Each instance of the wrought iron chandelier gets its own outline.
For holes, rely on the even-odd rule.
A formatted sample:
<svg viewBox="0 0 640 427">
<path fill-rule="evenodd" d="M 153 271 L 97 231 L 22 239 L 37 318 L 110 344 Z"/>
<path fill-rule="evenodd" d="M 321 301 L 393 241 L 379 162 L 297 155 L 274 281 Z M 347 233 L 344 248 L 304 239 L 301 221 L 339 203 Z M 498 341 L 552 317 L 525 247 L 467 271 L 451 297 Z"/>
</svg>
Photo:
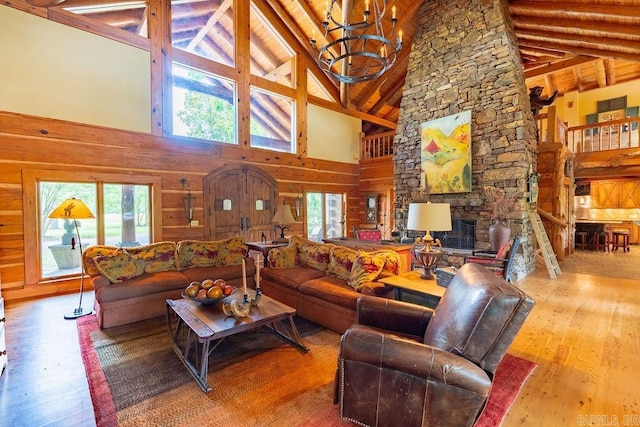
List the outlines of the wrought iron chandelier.
<svg viewBox="0 0 640 427">
<path fill-rule="evenodd" d="M 392 7 L 391 25 L 395 36 L 393 40 L 384 36 L 383 21 L 386 11 L 388 0 L 364 0 L 364 8 L 361 21 L 357 22 L 351 19 L 353 14 L 351 4 L 352 0 L 342 0 L 342 19 L 337 18 L 340 8 L 337 0 L 327 1 L 322 24 L 325 31 L 324 37 L 326 41 L 325 45 L 318 47 L 314 29 L 310 42 L 318 52 L 318 64 L 326 73 L 340 82 L 349 83 L 357 83 L 371 80 L 380 76 L 392 67 L 402 46 L 402 30 L 395 34 L 396 16 L 396 6 Z M 330 36 L 337 32 L 340 37 L 332 41 Z"/>
</svg>

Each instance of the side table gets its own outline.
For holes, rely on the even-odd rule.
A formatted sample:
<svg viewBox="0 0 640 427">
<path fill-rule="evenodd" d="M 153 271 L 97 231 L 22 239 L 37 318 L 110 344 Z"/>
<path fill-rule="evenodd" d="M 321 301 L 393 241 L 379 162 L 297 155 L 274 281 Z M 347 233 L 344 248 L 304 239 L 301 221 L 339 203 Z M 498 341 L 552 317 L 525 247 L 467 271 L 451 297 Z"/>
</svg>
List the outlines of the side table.
<svg viewBox="0 0 640 427">
<path fill-rule="evenodd" d="M 258 242 L 247 242 L 246 244 L 249 250 L 257 251 L 262 253 L 263 259 L 264 267 L 268 267 L 268 261 L 267 259 L 269 250 L 275 248 L 287 246 L 289 242 L 276 243 L 272 243 L 266 242 L 268 243 Z"/>
<path fill-rule="evenodd" d="M 411 271 L 398 275 L 379 279 L 380 282 L 394 287 L 394 295 L 397 300 L 403 301 L 425 306 L 431 308 L 435 308 L 446 290 L 446 288 L 438 285 L 435 280 L 420 279 L 421 272 L 417 271 Z"/>
</svg>

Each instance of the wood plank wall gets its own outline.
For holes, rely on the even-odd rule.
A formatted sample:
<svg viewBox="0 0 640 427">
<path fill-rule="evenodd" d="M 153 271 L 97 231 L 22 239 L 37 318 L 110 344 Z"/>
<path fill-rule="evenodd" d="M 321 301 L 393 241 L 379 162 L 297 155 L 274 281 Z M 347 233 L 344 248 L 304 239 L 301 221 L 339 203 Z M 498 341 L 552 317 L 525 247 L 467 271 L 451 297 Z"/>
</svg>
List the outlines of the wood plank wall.
<svg viewBox="0 0 640 427">
<path fill-rule="evenodd" d="M 357 164 L 340 163 L 257 149 L 250 149 L 178 138 L 166 138 L 138 133 L 4 112 L 0 112 L 0 273 L 3 279 L 3 291 L 6 299 L 20 299 L 55 293 L 77 291 L 79 284 L 77 279 L 44 284 L 27 283 L 25 271 L 28 266 L 25 262 L 25 241 L 36 238 L 36 230 L 25 230 L 25 216 L 35 214 L 23 206 L 24 195 L 37 190 L 23 186 L 23 176 L 26 171 L 45 170 L 65 176 L 71 171 L 93 174 L 119 174 L 125 176 L 144 176 L 159 177 L 161 184 L 161 226 L 154 240 L 204 239 L 203 178 L 213 170 L 222 167 L 236 167 L 247 164 L 261 168 L 275 178 L 279 186 L 279 203 L 285 196 L 289 201 L 306 191 L 347 192 L 347 231 L 359 222 L 360 207 L 359 168 Z M 201 222 L 199 226 L 191 227 L 186 223 L 181 199 L 186 193 L 180 183 L 181 176 L 190 180 L 192 193 L 198 197 L 195 219 Z M 304 223 L 304 218 L 291 229 L 290 234 L 304 234 Z"/>
</svg>

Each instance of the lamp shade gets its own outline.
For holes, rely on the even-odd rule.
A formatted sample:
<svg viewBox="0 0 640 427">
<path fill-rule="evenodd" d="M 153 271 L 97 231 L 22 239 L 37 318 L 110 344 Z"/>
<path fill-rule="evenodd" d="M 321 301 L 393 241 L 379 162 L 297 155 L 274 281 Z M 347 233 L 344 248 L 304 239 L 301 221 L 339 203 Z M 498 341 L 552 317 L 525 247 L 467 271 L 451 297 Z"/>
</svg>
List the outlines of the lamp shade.
<svg viewBox="0 0 640 427">
<path fill-rule="evenodd" d="M 50 218 L 73 219 L 86 219 L 95 218 L 95 216 L 82 200 L 74 198 L 70 198 L 65 200 L 54 210 L 47 216 Z"/>
<path fill-rule="evenodd" d="M 410 203 L 408 211 L 407 229 L 419 231 L 452 231 L 452 224 L 449 203 L 429 203 Z"/>
<path fill-rule="evenodd" d="M 287 204 L 278 205 L 277 211 L 271 222 L 275 224 L 290 224 L 295 223 L 295 219 L 293 217 L 291 211 L 291 206 Z"/>
</svg>

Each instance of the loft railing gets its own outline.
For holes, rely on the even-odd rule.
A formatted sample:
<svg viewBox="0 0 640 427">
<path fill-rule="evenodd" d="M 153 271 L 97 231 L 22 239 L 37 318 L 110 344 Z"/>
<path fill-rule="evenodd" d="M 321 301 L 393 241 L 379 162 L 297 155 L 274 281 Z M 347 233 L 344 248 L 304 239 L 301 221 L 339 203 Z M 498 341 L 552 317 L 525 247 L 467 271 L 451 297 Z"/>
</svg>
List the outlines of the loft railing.
<svg viewBox="0 0 640 427">
<path fill-rule="evenodd" d="M 539 144 L 552 143 L 559 143 L 566 144 L 574 153 L 593 152 L 631 148 L 639 148 L 640 141 L 639 116 L 631 117 L 585 125 L 569 127 L 557 116 L 555 107 L 551 106 L 546 113 L 534 116 L 538 126 Z M 555 122 L 555 126 L 549 125 Z"/>
<path fill-rule="evenodd" d="M 593 152 L 631 148 L 638 148 L 640 141 L 640 128 L 639 130 L 640 117 L 637 116 L 604 122 L 573 127 L 569 128 L 568 141 L 569 146 L 574 153 L 589 152 Z"/>
<path fill-rule="evenodd" d="M 360 159 L 370 159 L 393 155 L 395 131 L 386 132 L 363 137 L 361 140 L 361 145 Z"/>
</svg>

